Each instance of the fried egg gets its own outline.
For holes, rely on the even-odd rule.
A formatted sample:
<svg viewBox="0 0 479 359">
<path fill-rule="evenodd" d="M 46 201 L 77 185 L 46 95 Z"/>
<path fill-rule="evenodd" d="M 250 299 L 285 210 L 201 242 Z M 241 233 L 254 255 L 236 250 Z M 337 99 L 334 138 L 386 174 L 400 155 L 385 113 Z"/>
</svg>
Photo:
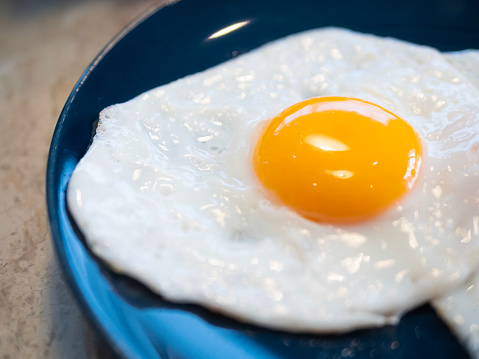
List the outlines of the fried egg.
<svg viewBox="0 0 479 359">
<path fill-rule="evenodd" d="M 478 146 L 479 90 L 438 51 L 424 46 L 333 28 L 308 31 L 281 39 L 205 71 L 146 92 L 127 102 L 109 107 L 102 112 L 94 141 L 72 174 L 67 191 L 67 205 L 92 251 L 118 272 L 134 277 L 170 301 L 200 304 L 243 321 L 295 332 L 336 333 L 397 322 L 403 313 L 462 284 L 479 263 L 479 242 L 473 219 L 479 215 Z"/>
</svg>

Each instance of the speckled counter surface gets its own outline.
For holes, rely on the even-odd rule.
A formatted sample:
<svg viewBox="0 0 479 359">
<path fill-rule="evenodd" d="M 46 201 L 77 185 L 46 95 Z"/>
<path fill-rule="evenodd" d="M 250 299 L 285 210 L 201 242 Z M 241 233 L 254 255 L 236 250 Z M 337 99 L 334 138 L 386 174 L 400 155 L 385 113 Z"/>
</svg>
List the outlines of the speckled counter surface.
<svg viewBox="0 0 479 359">
<path fill-rule="evenodd" d="M 72 88 L 86 67 L 107 42 L 120 30 L 143 11 L 157 2 L 152 0 L 99 0 L 95 1 L 35 0 L 0 0 L 0 292 L 0 358 L 108 358 L 112 356 L 82 314 L 66 282 L 52 246 L 45 203 L 45 172 L 49 146 L 55 125 L 62 108 Z"/>
</svg>

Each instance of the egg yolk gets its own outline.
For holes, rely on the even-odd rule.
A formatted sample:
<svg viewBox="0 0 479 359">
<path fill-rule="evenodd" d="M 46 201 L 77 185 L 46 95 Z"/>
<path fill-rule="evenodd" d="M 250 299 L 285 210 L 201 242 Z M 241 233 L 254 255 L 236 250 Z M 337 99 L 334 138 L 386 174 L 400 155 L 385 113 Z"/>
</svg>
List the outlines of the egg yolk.
<svg viewBox="0 0 479 359">
<path fill-rule="evenodd" d="M 271 199 L 285 204 L 307 218 L 318 222 L 341 223 L 355 222 L 366 219 L 377 214 L 394 204 L 398 198 L 412 188 L 417 178 L 422 159 L 421 146 L 419 137 L 407 122 L 380 106 L 359 99 L 340 97 L 322 97 L 307 100 L 293 105 L 271 120 L 264 130 L 255 148 L 253 162 L 254 169 L 257 176 L 264 186 Z"/>
</svg>

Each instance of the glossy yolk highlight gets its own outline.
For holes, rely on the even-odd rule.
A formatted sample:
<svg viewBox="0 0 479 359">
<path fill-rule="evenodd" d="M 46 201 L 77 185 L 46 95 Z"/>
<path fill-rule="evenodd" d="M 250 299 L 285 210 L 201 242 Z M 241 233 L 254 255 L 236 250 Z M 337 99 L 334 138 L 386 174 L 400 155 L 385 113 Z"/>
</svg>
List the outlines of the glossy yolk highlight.
<svg viewBox="0 0 479 359">
<path fill-rule="evenodd" d="M 417 178 L 422 158 L 420 140 L 411 126 L 403 120 L 380 106 L 358 99 L 339 97 L 324 97 L 310 99 L 296 104 L 287 109 L 272 120 L 263 132 L 255 149 L 253 163 L 256 174 L 273 199 L 282 202 L 306 218 L 319 222 L 342 223 L 355 222 L 373 216 L 395 203 L 401 195 L 412 188 Z"/>
</svg>

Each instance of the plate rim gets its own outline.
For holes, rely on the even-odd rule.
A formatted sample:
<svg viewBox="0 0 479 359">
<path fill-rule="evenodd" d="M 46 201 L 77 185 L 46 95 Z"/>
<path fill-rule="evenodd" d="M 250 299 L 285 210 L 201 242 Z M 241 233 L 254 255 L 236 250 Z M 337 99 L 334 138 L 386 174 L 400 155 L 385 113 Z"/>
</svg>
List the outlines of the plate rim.
<svg viewBox="0 0 479 359">
<path fill-rule="evenodd" d="M 139 25 L 159 11 L 180 1 L 181 0 L 159 0 L 144 10 L 127 24 L 110 39 L 87 66 L 73 87 L 60 113 L 54 129 L 47 158 L 45 189 L 45 193 L 49 231 L 54 250 L 54 254 L 61 266 L 69 288 L 87 320 L 94 332 L 101 335 L 96 338 L 106 343 L 110 352 L 121 358 L 133 358 L 137 356 L 125 342 L 116 340 L 120 334 L 115 328 L 106 324 L 87 302 L 74 275 L 64 249 L 64 239 L 61 233 L 61 225 L 58 216 L 57 205 L 59 201 L 58 195 L 59 189 L 55 187 L 54 178 L 55 167 L 58 160 L 57 156 L 62 129 L 67 119 L 71 105 L 83 84 L 104 57 L 128 34 Z M 116 331 L 119 334 L 111 334 Z"/>
</svg>

